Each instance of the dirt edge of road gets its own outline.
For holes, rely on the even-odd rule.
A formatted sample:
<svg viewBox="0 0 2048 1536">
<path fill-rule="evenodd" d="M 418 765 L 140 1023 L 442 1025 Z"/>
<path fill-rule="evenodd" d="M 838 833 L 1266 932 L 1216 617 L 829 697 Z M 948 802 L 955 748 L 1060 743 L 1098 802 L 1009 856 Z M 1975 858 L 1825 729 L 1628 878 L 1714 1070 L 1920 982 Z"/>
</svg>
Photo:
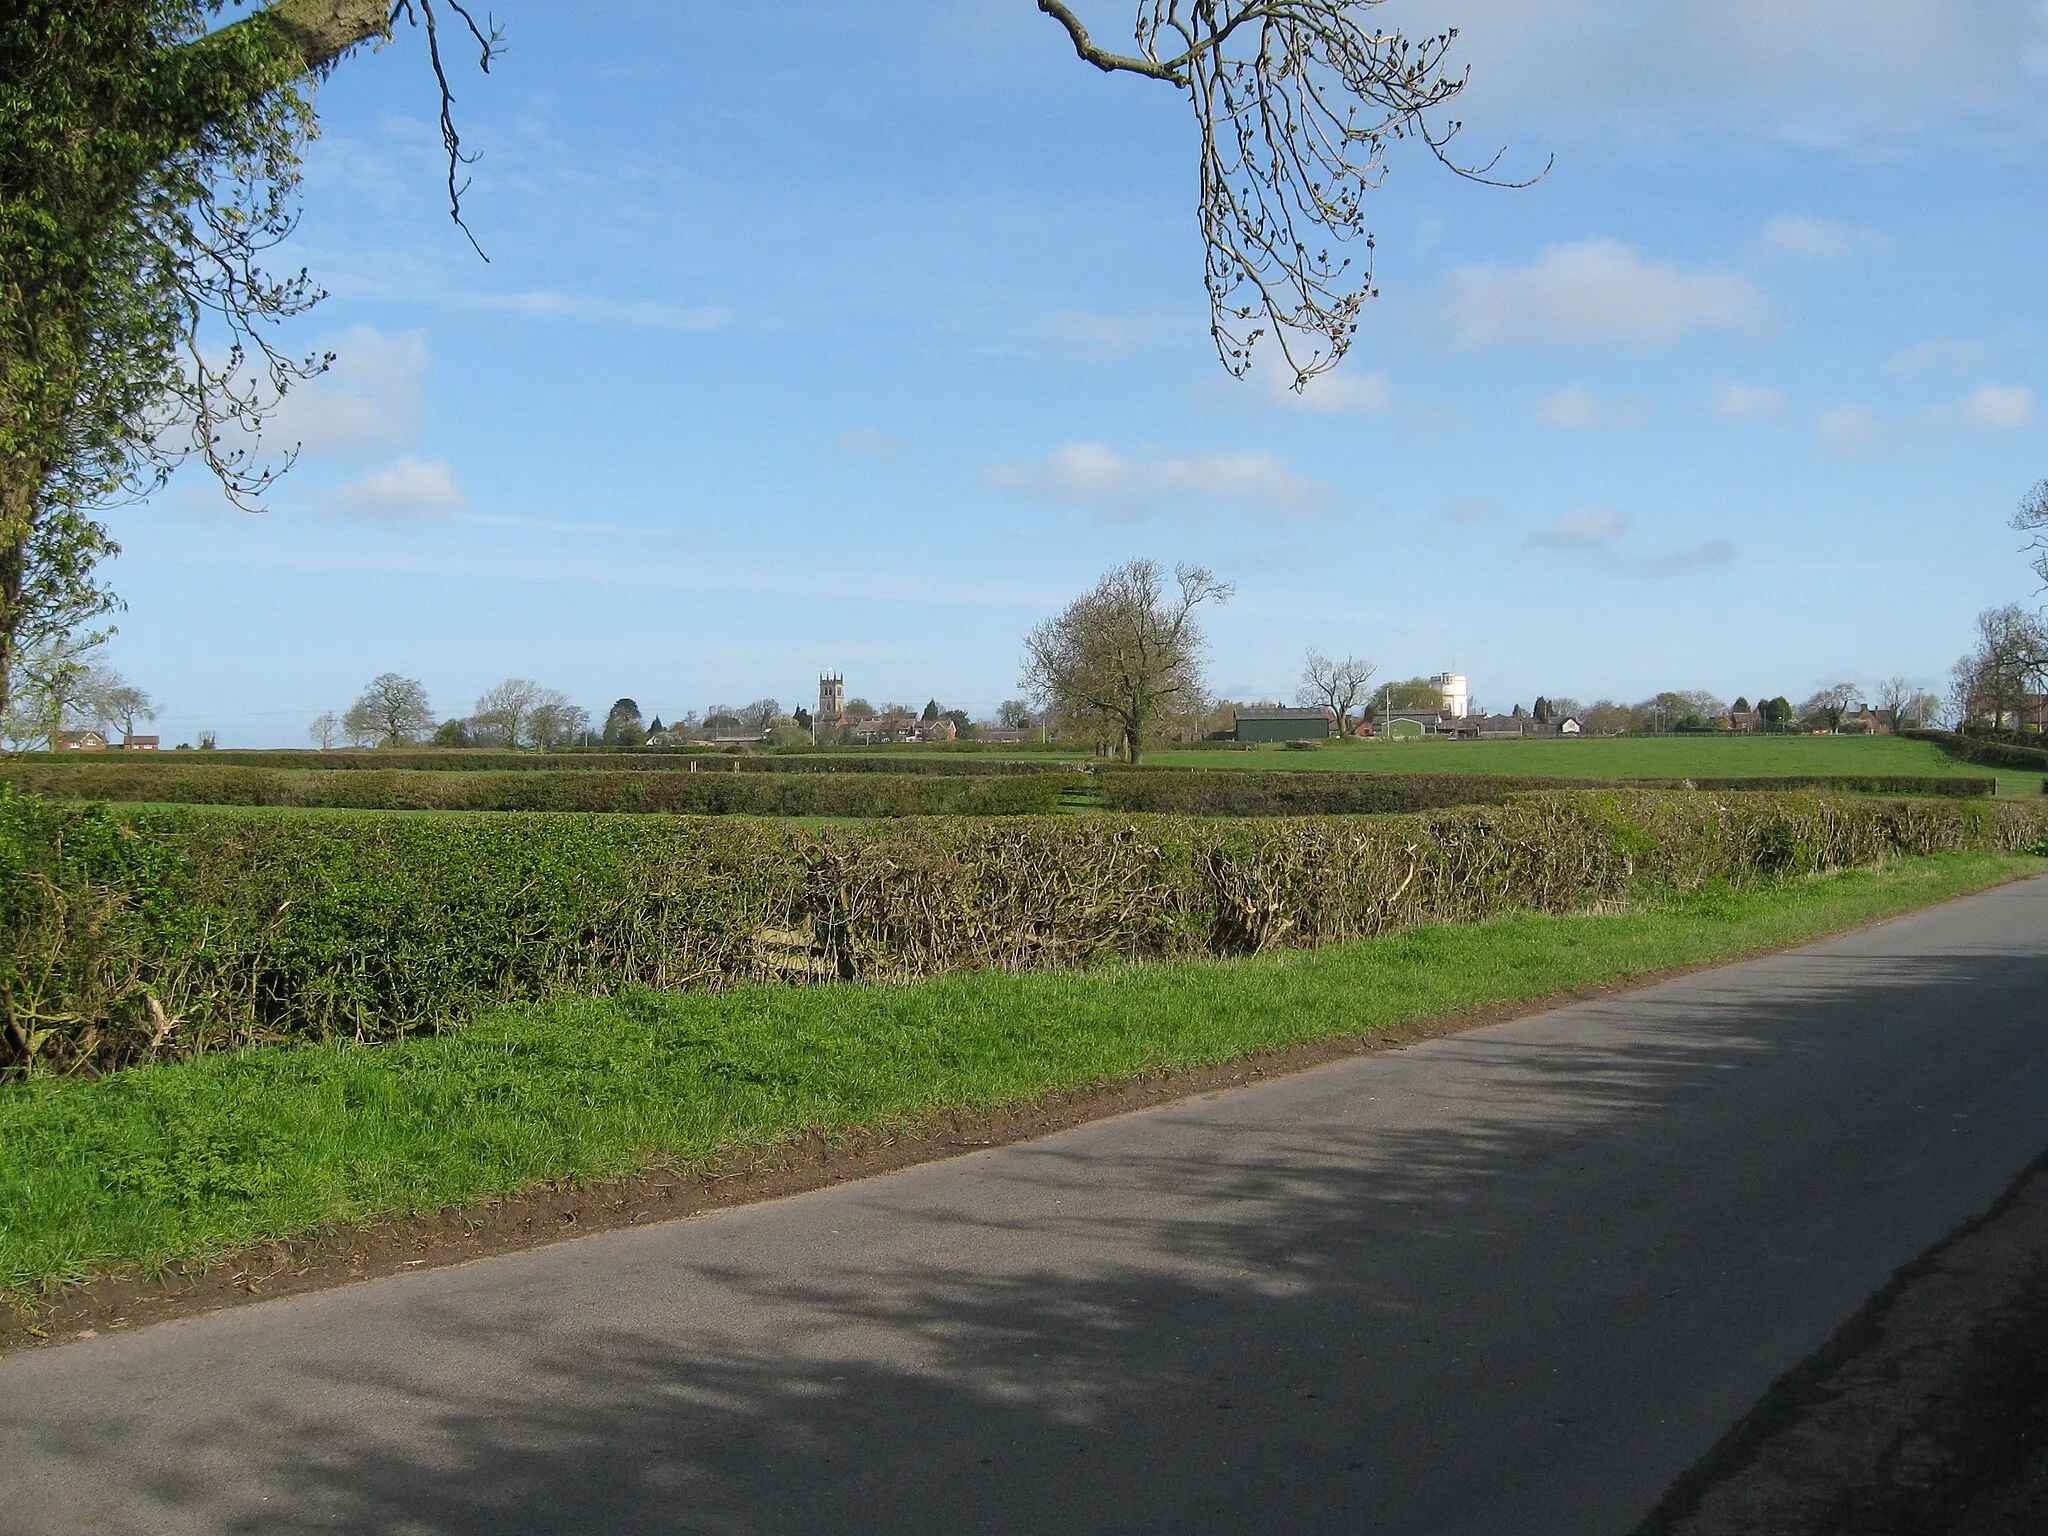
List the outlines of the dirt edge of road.
<svg viewBox="0 0 2048 1536">
<path fill-rule="evenodd" d="M 1820 1350 L 1782 1377 L 1713 1450 L 1675 1483 L 1634 1536 L 2021 1536 L 2048 1528 L 2048 1154 L 2042 1156 L 1986 1211 L 1906 1265 Z"/>
<path fill-rule="evenodd" d="M 1257 1052 L 1206 1067 L 1175 1070 L 1068 1090 L 1002 1108 L 944 1114 L 905 1129 L 833 1137 L 810 1135 L 761 1153 L 690 1172 L 654 1171 L 614 1180 L 543 1184 L 517 1195 L 256 1244 L 201 1263 L 174 1265 L 155 1278 L 122 1271 L 89 1279 L 25 1309 L 0 1309 L 0 1355 L 424 1269 L 445 1267 L 591 1235 L 778 1199 L 994 1147 L 1032 1140 L 1087 1123 L 1300 1072 L 1331 1063 L 1646 989 L 1686 976 L 1845 936 L 1932 907 L 1922 907 L 1717 959 L 1633 974 L 1612 981 L 1405 1023 L 1362 1036 L 1346 1036 Z M 1960 900 L 2032 877 L 2023 874 L 1947 900 Z"/>
</svg>

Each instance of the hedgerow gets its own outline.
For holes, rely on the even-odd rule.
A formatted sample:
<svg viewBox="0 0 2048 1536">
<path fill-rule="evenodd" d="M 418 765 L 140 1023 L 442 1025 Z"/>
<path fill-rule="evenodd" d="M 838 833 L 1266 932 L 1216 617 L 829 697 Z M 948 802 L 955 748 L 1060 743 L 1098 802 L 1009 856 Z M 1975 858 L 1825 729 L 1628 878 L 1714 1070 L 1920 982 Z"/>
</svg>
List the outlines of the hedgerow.
<svg viewBox="0 0 2048 1536">
<path fill-rule="evenodd" d="M 771 820 L 527 814 L 408 816 L 63 805 L 0 789 L 0 859 L 9 942 L 0 963 L 0 1074 L 94 1071 L 154 1058 L 261 1042 L 383 1038 L 456 1024 L 490 1002 L 638 986 L 697 990 L 752 979 L 888 981 L 984 967 L 1019 969 L 1235 953 L 1361 937 L 1409 925 L 1473 920 L 1516 909 L 1564 913 L 1614 901 L 1641 889 L 1686 889 L 1867 864 L 1892 854 L 2031 848 L 2048 828 L 2048 806 L 2036 802 L 1843 799 L 1805 796 L 1556 791 L 1495 805 L 1400 816 L 1230 820 L 1156 816 L 933 818 L 814 828 Z"/>
<path fill-rule="evenodd" d="M 1898 734 L 1914 739 L 1933 742 L 1951 756 L 1977 765 L 2036 771 L 2048 769 L 2048 751 L 2039 746 L 1972 733 L 1968 734 L 1929 729 L 1903 731 Z M 2044 781 L 2044 792 L 2048 792 L 2048 781 Z"/>
<path fill-rule="evenodd" d="M 657 749 L 615 752 L 587 750 L 515 751 L 480 749 L 383 749 L 168 752 L 36 752 L 16 755 L 10 762 L 39 767 L 60 766 L 81 771 L 128 773 L 219 766 L 281 770 L 455 772 L 584 772 L 880 774 L 922 774 L 970 776 L 1074 772 L 1073 762 L 1016 760 L 955 754 L 937 745 L 912 748 L 896 754 L 863 749 L 836 754 L 820 750 L 745 750 L 735 753 Z"/>
<path fill-rule="evenodd" d="M 573 773 L 278 770 L 216 763 L 137 766 L 118 761 L 0 764 L 0 778 L 22 792 L 65 798 L 180 804 L 398 810 L 558 811 L 860 817 L 919 815 L 1004 815 L 1055 812 L 1062 791 L 1080 783 L 1079 775 L 779 774 L 720 772 L 577 772 Z"/>
<path fill-rule="evenodd" d="M 1399 774 L 1337 771 L 1307 772 L 1103 769 L 1091 776 L 1092 793 L 1106 806 L 1120 811 L 1225 816 L 1273 816 L 1412 812 L 1454 805 L 1500 803 L 1517 794 L 1566 788 L 1618 788 L 1616 781 L 1467 773 Z M 1785 791 L 1807 789 L 1838 793 L 1873 793 L 1980 797 L 1995 794 L 1995 778 L 1911 776 L 1814 776 L 1802 778 L 1742 778 L 1644 782 L 1629 787 L 1697 789 L 1703 791 Z"/>
</svg>

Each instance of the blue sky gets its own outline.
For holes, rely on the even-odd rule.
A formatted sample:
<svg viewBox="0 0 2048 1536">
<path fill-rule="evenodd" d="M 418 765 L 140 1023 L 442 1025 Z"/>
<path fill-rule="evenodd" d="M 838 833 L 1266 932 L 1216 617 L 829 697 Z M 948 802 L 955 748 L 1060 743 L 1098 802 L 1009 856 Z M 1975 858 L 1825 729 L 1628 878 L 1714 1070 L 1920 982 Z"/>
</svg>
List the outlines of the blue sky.
<svg viewBox="0 0 2048 1536">
<path fill-rule="evenodd" d="M 1467 142 L 1549 176 L 1524 191 L 1475 187 L 1401 152 L 1372 207 L 1380 290 L 1343 369 L 1295 399 L 1266 372 L 1233 382 L 1210 353 L 1192 208 L 1193 124 L 1174 90 L 1082 67 L 1029 0 L 788 0 L 773 7 L 509 0 L 505 54 L 489 78 L 457 75 L 480 262 L 446 218 L 431 84 L 416 36 L 349 60 L 322 89 L 301 228 L 291 250 L 332 293 L 287 339 L 338 351 L 334 372 L 292 399 L 277 434 L 305 451 L 262 515 L 234 512 L 196 475 L 115 518 L 125 613 L 111 659 L 163 702 L 166 739 L 283 746 L 385 669 L 420 677 L 445 716 L 505 676 L 533 676 L 598 712 L 622 693 L 661 715 L 767 695 L 802 703 L 829 666 L 860 696 L 986 709 L 1015 693 L 1021 634 L 1123 558 L 1202 561 L 1239 588 L 1212 620 L 1212 683 L 1231 698 L 1291 694 L 1305 647 L 1371 657 L 1388 677 L 1462 669 L 1485 706 L 1685 688 L 1791 694 L 1899 673 L 1937 685 L 1983 606 L 2029 597 L 2034 584 L 2004 519 L 2048 463 L 2041 161 L 2048 118 L 2048 7 L 2029 0 L 1388 0 L 1385 25 L 1462 28 Z M 1080 7 L 1102 39 L 1128 37 L 1128 3 Z"/>
</svg>

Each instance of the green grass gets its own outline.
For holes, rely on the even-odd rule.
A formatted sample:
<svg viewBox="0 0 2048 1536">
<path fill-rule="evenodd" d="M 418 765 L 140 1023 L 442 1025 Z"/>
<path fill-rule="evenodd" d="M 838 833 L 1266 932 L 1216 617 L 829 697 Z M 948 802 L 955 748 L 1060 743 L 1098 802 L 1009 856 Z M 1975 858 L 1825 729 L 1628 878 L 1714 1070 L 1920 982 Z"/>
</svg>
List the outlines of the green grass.
<svg viewBox="0 0 2048 1536">
<path fill-rule="evenodd" d="M 1655 778 L 1888 774 L 1987 777 L 1995 771 L 1950 758 L 1933 743 L 1885 736 L 1671 736 L 1487 741 L 1335 741 L 1308 752 L 1274 746 L 1245 752 L 1164 749 L 1146 756 L 1147 763 L 1198 767 L 1439 773 L 1472 772 L 1622 779 Z M 2000 794 L 2041 794 L 2043 774 L 1999 771 Z"/>
<path fill-rule="evenodd" d="M 1076 973 L 966 974 L 908 986 L 754 987 L 721 995 L 635 994 L 496 1009 L 462 1030 L 385 1045 L 259 1050 L 120 1072 L 98 1080 L 38 1080 L 0 1089 L 0 1289 L 20 1298 L 106 1270 L 202 1258 L 256 1241 L 510 1193 L 548 1179 L 598 1179 L 654 1165 L 693 1168 L 809 1132 L 906 1126 L 934 1112 L 1018 1102 L 1049 1091 L 1228 1059 L 1263 1047 L 1375 1032 L 1405 1022 L 1792 942 L 1973 890 L 2042 867 L 2037 859 L 1951 854 L 1782 886 L 1689 899 L 1614 916 L 1514 917 L 1479 925 L 1418 930 L 1322 950 Z"/>
</svg>

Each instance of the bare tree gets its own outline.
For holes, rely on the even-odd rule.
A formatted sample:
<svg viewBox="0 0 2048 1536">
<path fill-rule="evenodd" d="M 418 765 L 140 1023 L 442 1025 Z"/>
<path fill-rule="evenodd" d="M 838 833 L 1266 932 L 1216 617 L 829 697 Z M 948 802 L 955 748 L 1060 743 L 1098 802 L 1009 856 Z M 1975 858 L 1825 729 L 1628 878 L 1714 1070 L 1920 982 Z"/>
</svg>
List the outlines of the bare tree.
<svg viewBox="0 0 2048 1536">
<path fill-rule="evenodd" d="M 1312 647 L 1308 649 L 1296 701 L 1305 707 L 1324 707 L 1335 717 L 1338 736 L 1349 736 L 1351 728 L 1351 712 L 1364 695 L 1376 668 L 1372 662 L 1349 656 L 1340 661 L 1327 658 Z"/>
<path fill-rule="evenodd" d="M 315 717 L 308 726 L 308 736 L 322 750 L 331 749 L 345 734 L 343 719 L 330 710 Z"/>
<path fill-rule="evenodd" d="M 343 717 L 343 729 L 355 742 L 395 746 L 413 744 L 433 729 L 435 722 L 423 684 L 388 671 L 374 679 Z"/>
<path fill-rule="evenodd" d="M 1977 618 L 1978 644 L 1952 668 L 1950 705 L 1960 729 L 1980 724 L 1994 729 L 2016 728 L 2024 721 L 2048 670 L 2048 628 L 2039 617 L 2016 604 L 1983 611 Z"/>
<path fill-rule="evenodd" d="M 2044 588 L 2048 588 L 2048 478 L 2037 482 L 2022 499 L 2011 521 L 2012 528 L 2032 534 L 2027 547 L 2035 552 L 2032 567 Z"/>
<path fill-rule="evenodd" d="M 531 716 L 542 703 L 547 690 L 531 679 L 511 678 L 495 686 L 476 701 L 470 720 L 472 729 L 482 735 L 498 739 L 508 746 L 517 747 L 525 743 L 530 733 Z"/>
<path fill-rule="evenodd" d="M 117 727 L 124 736 L 134 736 L 137 723 L 155 719 L 159 711 L 147 692 L 128 682 L 111 666 L 96 664 L 88 669 L 84 687 L 85 703 L 94 723 L 110 735 Z"/>
<path fill-rule="evenodd" d="M 1011 729 L 1022 729 L 1033 725 L 1033 713 L 1029 702 L 1019 699 L 1004 700 L 998 707 L 997 721 L 1000 726 Z"/>
<path fill-rule="evenodd" d="M 1894 676 L 1881 682 L 1873 691 L 1874 707 L 1891 713 L 1894 730 L 1923 729 L 1930 727 L 1942 710 L 1940 697 L 1901 676 Z"/>
<path fill-rule="evenodd" d="M 1038 0 L 1038 8 L 1065 28 L 1079 57 L 1106 72 L 1129 72 L 1185 91 L 1196 120 L 1199 144 L 1198 207 L 1215 344 L 1225 367 L 1242 377 L 1257 342 L 1270 332 L 1299 384 L 1336 365 L 1349 347 L 1364 300 L 1373 297 L 1372 242 L 1364 218 L 1365 195 L 1383 182 L 1389 144 L 1413 138 L 1457 175 L 1486 182 L 1500 157 L 1472 166 L 1453 161 L 1447 148 L 1461 125 L 1430 117 L 1465 88 L 1465 76 L 1446 67 L 1455 30 L 1414 42 L 1365 22 L 1383 0 L 1139 0 L 1134 57 L 1102 49 L 1063 0 Z M 1357 258 L 1340 252 L 1359 241 Z"/>
<path fill-rule="evenodd" d="M 1205 642 L 1194 615 L 1202 603 L 1227 601 L 1234 590 L 1200 566 L 1179 565 L 1174 571 L 1175 591 L 1168 594 L 1160 567 L 1148 560 L 1134 560 L 1105 574 L 1094 589 L 1028 633 L 1021 685 L 1053 715 L 1107 732 L 1126 762 L 1138 762 L 1148 733 L 1167 711 L 1192 709 L 1204 695 L 1200 656 Z"/>
<path fill-rule="evenodd" d="M 565 695 L 556 690 L 544 689 L 529 716 L 527 729 L 533 745 L 539 748 L 548 749 L 573 744 L 580 737 L 589 733 L 590 719 L 588 712 L 570 702 Z"/>
</svg>

